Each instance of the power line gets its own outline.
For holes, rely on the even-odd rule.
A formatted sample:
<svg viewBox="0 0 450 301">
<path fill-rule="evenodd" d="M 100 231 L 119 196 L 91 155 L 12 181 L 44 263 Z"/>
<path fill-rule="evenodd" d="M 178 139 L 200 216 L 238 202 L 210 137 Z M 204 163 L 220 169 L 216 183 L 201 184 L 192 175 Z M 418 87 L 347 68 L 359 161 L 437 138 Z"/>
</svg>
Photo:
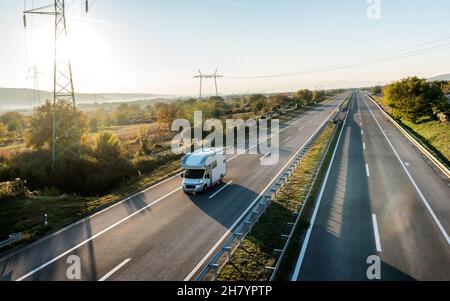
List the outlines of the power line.
<svg viewBox="0 0 450 301">
<path fill-rule="evenodd" d="M 413 56 L 421 55 L 445 49 L 450 45 L 447 43 L 438 45 L 431 47 L 419 49 L 411 52 L 411 50 L 445 41 L 450 39 L 450 36 L 436 40 L 427 42 L 411 47 L 389 52 L 384 54 L 356 60 L 353 60 L 343 63 L 307 69 L 295 72 L 269 75 L 253 76 L 230 77 L 226 77 L 226 79 L 234 80 L 255 79 L 262 79 L 275 78 L 288 77 L 316 73 L 320 73 L 363 66 L 375 63 L 382 63 L 407 58 Z M 389 54 L 394 54 L 398 53 L 397 55 L 389 56 Z"/>
</svg>

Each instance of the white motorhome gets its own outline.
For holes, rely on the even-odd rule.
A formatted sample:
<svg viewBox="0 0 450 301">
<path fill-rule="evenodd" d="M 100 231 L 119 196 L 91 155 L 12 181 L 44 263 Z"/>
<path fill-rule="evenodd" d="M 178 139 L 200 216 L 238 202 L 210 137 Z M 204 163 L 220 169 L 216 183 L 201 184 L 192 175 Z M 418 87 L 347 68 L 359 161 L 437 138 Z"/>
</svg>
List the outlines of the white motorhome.
<svg viewBox="0 0 450 301">
<path fill-rule="evenodd" d="M 202 149 L 187 155 L 181 160 L 181 166 L 184 171 L 182 175 L 183 179 L 183 190 L 187 193 L 196 193 L 206 191 L 211 187 L 221 182 L 227 173 L 227 164 L 225 154 L 223 149 L 215 148 L 209 148 L 207 149 Z"/>
</svg>

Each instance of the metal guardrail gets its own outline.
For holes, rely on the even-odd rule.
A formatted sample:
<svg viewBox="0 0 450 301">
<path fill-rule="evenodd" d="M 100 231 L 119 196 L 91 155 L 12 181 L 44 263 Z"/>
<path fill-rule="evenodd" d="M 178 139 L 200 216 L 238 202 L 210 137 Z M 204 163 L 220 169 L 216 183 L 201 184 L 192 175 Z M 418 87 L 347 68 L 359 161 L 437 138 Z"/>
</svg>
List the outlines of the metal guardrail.
<svg viewBox="0 0 450 301">
<path fill-rule="evenodd" d="M 320 163 L 314 170 L 311 177 L 313 179 L 304 190 L 308 192 L 304 198 L 302 203 L 299 208 L 300 213 L 296 214 L 294 223 L 288 223 L 288 225 L 291 229 L 289 235 L 282 235 L 283 238 L 286 238 L 286 240 L 282 251 L 277 259 L 277 262 L 274 268 L 271 276 L 269 281 L 274 281 L 278 273 L 291 241 L 298 226 L 299 222 L 300 222 L 309 199 L 310 199 L 314 186 L 318 179 L 319 173 L 322 168 L 333 141 L 336 136 L 338 128 L 340 127 L 336 126 L 331 138 L 327 145 Z M 332 122 L 338 122 L 335 118 Z"/>
<path fill-rule="evenodd" d="M 396 121 L 369 95 L 365 93 L 365 94 L 370 100 L 374 102 L 377 107 L 379 108 L 386 117 L 396 128 L 400 130 L 401 133 L 405 135 L 407 139 L 411 141 L 433 164 L 446 176 L 450 179 L 450 170 L 437 158 L 425 147 L 404 128 Z"/>
<path fill-rule="evenodd" d="M 9 238 L 1 242 L 0 243 L 0 249 L 4 248 L 5 247 L 9 246 L 14 243 L 20 241 L 22 237 L 21 233 L 17 233 L 9 236 Z"/>
<path fill-rule="evenodd" d="M 329 122 L 334 120 L 340 113 L 342 109 L 342 104 L 336 111 L 336 115 L 327 120 L 317 132 L 308 140 L 304 146 L 290 162 L 289 166 L 282 172 L 282 176 L 266 191 L 260 199 L 243 219 L 239 226 L 235 229 L 231 235 L 222 246 L 211 258 L 208 263 L 195 278 L 195 281 L 212 281 L 216 280 L 218 275 L 225 265 L 230 262 L 231 258 L 234 253 L 242 244 L 244 240 L 251 232 L 254 226 L 258 223 L 260 219 L 265 213 L 268 207 L 271 205 L 272 201 L 286 184 L 303 159 L 308 153 L 312 145 L 321 134 Z M 282 256 L 285 250 L 274 250 L 278 257 Z M 268 271 L 275 271 L 277 268 L 267 267 Z M 301 213 L 296 213 L 293 217 L 298 218 Z M 343 101 L 343 105 L 348 98 L 348 97 Z"/>
</svg>

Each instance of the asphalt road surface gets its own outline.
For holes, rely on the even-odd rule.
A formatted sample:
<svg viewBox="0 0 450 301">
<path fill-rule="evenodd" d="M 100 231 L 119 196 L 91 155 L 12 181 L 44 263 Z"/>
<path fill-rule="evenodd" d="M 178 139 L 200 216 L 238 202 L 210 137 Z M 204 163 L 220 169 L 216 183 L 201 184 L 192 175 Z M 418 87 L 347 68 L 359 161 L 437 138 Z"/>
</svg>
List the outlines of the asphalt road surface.
<svg viewBox="0 0 450 301">
<path fill-rule="evenodd" d="M 373 262 L 367 263 L 369 256 L 378 256 L 381 260 L 381 280 L 450 280 L 450 241 L 448 235 L 450 228 L 450 181 L 438 171 L 418 149 L 389 122 L 380 109 L 369 97 L 356 91 L 346 125 L 326 182 L 323 187 L 322 195 L 317 204 L 315 219 L 303 247 L 294 278 L 301 281 L 319 281 L 368 280 L 367 271 Z"/>
<path fill-rule="evenodd" d="M 189 197 L 181 189 L 182 179 L 178 176 L 167 180 L 111 207 L 91 217 L 43 239 L 0 260 L 0 280 L 32 280 L 37 281 L 56 280 L 61 281 L 68 280 L 67 275 L 68 268 L 74 263 L 72 254 L 81 259 L 81 280 L 86 281 L 109 280 L 183 280 L 195 274 L 206 262 L 206 258 L 214 247 L 220 245 L 243 214 L 256 199 L 269 187 L 292 157 L 327 120 L 348 95 L 348 92 L 314 108 L 284 125 L 280 137 L 280 162 L 273 166 L 264 166 L 260 164 L 261 155 L 245 155 L 229 157 L 229 173 L 223 182 L 229 186 L 218 186 L 207 193 Z"/>
</svg>

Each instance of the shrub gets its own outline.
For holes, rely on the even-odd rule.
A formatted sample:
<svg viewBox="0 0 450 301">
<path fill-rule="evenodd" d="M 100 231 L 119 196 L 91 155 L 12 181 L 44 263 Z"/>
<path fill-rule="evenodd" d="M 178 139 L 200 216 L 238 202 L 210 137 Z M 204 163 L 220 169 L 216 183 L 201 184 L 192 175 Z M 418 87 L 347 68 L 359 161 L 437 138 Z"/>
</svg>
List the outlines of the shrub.
<svg viewBox="0 0 450 301">
<path fill-rule="evenodd" d="M 13 198 L 20 196 L 22 196 L 26 194 L 26 190 L 24 182 L 20 179 L 15 179 L 17 180 L 0 183 L 0 200 L 8 199 Z"/>
</svg>

